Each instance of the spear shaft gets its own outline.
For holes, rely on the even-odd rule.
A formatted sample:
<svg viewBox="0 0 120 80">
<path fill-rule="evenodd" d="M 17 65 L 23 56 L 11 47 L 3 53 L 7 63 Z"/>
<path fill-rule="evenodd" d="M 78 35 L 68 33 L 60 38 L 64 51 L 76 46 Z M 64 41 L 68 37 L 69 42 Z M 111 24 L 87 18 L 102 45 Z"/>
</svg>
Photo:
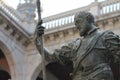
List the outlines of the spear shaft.
<svg viewBox="0 0 120 80">
<path fill-rule="evenodd" d="M 39 38 L 38 42 L 39 41 L 41 42 L 39 42 L 41 47 L 39 48 L 41 48 L 40 51 L 41 55 L 42 65 L 43 76 L 43 80 L 47 80 L 46 77 L 46 71 L 45 64 L 45 60 L 44 47 L 44 43 L 43 45 L 44 41 L 43 34 L 41 35 L 37 35 Z M 37 0 L 37 8 L 38 18 L 38 22 L 43 22 L 42 21 L 41 16 L 41 5 L 40 0 Z M 41 27 L 43 28 L 44 27 L 40 26 Z M 41 23 L 41 24 L 42 24 L 43 23 Z M 38 26 L 37 25 L 37 27 L 38 27 Z"/>
<path fill-rule="evenodd" d="M 40 0 L 37 0 L 37 8 L 38 16 L 38 20 L 41 21 L 41 5 Z"/>
</svg>

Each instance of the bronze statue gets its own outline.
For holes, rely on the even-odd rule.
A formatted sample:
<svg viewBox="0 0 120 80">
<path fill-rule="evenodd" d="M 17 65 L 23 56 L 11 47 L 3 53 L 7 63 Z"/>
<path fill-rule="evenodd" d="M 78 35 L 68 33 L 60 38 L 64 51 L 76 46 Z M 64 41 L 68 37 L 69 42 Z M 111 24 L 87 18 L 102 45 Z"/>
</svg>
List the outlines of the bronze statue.
<svg viewBox="0 0 120 80">
<path fill-rule="evenodd" d="M 83 37 L 84 38 L 79 38 L 74 41 L 73 41 L 67 45 L 61 47 L 61 49 L 56 49 L 52 55 L 51 56 L 50 52 L 46 50 L 48 49 L 44 49 L 45 53 L 46 60 L 56 60 L 56 59 L 62 64 L 66 64 L 67 61 L 70 60 L 73 62 L 73 70 L 74 68 L 72 75 L 72 79 L 75 80 L 119 80 L 120 78 L 118 79 L 114 79 L 113 72 L 111 69 L 111 61 L 116 62 L 116 63 L 119 62 L 120 56 L 120 41 L 119 36 L 110 31 L 100 31 L 98 27 L 96 26 L 94 21 L 94 17 L 91 13 L 87 12 L 80 12 L 75 15 L 74 22 L 76 27 L 79 31 L 81 37 Z M 40 45 L 37 45 L 38 44 L 37 39 L 40 37 L 36 37 L 35 40 L 36 45 L 38 49 L 40 52 Z M 42 34 L 40 33 L 44 32 L 44 31 L 38 27 L 36 33 L 38 34 Z M 36 25 L 39 26 L 41 25 Z"/>
</svg>

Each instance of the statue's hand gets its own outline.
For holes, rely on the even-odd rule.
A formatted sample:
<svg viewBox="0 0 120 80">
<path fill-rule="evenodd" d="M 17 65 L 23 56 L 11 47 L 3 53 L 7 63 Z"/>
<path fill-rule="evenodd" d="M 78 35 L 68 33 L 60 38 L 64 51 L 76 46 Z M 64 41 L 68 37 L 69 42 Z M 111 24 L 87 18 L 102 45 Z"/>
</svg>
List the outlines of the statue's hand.
<svg viewBox="0 0 120 80">
<path fill-rule="evenodd" d="M 44 35 L 44 29 L 45 29 L 42 25 L 42 21 L 41 21 L 39 22 L 38 23 L 36 29 L 37 37 L 40 37 L 43 33 Z"/>
<path fill-rule="evenodd" d="M 35 34 L 35 44 L 37 48 L 40 47 L 41 47 L 41 40 L 40 42 L 41 39 L 40 38 L 43 33 L 44 35 L 44 27 L 40 24 L 42 24 L 42 21 L 38 22 L 38 23 L 36 27 Z"/>
</svg>

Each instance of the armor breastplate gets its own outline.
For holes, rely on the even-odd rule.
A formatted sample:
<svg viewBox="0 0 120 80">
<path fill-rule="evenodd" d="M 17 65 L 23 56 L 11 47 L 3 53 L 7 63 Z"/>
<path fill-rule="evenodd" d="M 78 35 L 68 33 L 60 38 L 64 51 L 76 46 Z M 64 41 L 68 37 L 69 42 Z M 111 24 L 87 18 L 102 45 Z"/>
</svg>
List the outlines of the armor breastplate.
<svg viewBox="0 0 120 80">
<path fill-rule="evenodd" d="M 104 46 L 102 45 L 104 43 L 100 42 L 103 40 L 102 39 L 98 40 L 99 43 L 103 43 L 99 45 L 100 44 L 95 45 L 93 49 L 92 48 L 92 52 L 91 50 L 90 52 L 84 60 L 83 58 L 83 60 L 80 64 L 78 68 L 78 70 L 82 70 L 80 69 L 84 70 L 83 69 L 85 70 L 83 71 L 90 70 L 96 66 L 98 64 L 102 63 L 106 63 L 105 58 L 105 54 L 104 56 L 105 51 L 106 51 Z M 98 35 L 98 31 L 97 31 L 92 34 L 82 39 L 82 42 L 77 53 L 77 57 L 75 58 L 81 58 L 81 56 L 83 56 L 85 54 L 87 54 L 83 52 L 89 47 L 91 46 L 87 46 L 92 42 L 93 42 L 93 40 L 96 35 L 97 33 Z"/>
</svg>

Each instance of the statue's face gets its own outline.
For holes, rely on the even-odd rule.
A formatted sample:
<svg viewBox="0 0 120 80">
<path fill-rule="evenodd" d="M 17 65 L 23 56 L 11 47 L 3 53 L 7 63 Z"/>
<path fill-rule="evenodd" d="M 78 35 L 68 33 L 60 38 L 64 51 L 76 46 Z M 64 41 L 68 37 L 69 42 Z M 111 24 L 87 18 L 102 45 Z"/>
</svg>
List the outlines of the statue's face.
<svg viewBox="0 0 120 80">
<path fill-rule="evenodd" d="M 76 19 L 75 17 L 75 25 L 79 31 L 80 32 L 80 36 L 84 36 L 88 34 L 87 33 L 89 30 L 90 25 L 89 25 L 88 21 L 84 18 L 77 17 Z"/>
</svg>

